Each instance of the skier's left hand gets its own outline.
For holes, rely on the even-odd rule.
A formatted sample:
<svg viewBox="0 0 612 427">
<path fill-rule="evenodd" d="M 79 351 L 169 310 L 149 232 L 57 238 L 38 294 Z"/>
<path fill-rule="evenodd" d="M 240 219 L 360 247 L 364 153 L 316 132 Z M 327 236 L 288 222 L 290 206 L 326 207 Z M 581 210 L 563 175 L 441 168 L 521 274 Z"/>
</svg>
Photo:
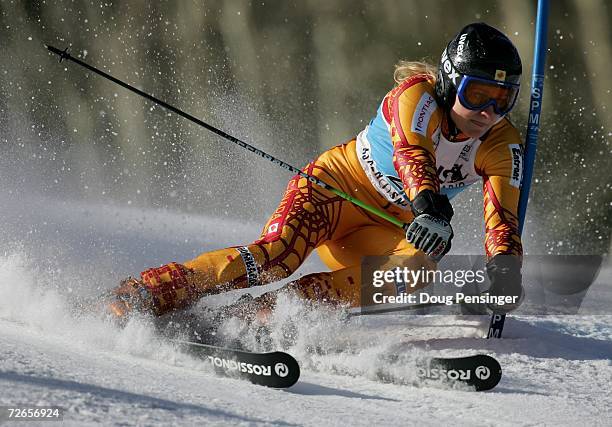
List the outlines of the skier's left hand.
<svg viewBox="0 0 612 427">
<path fill-rule="evenodd" d="M 498 254 L 491 259 L 486 265 L 486 269 L 491 283 L 489 290 L 489 295 L 498 296 L 505 296 L 515 297 L 515 303 L 500 305 L 494 304 L 488 304 L 488 306 L 495 314 L 504 314 L 516 309 L 522 303 L 524 296 L 524 290 L 522 285 L 521 262 L 519 257 L 512 255 Z"/>
</svg>

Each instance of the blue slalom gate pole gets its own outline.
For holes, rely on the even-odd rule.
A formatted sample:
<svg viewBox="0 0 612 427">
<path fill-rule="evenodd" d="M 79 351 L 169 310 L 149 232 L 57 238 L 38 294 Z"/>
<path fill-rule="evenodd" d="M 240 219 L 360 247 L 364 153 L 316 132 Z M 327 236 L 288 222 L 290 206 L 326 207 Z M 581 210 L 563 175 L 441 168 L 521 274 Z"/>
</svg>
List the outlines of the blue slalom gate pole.
<svg viewBox="0 0 612 427">
<path fill-rule="evenodd" d="M 549 0 L 538 0 L 535 34 L 534 55 L 532 74 L 530 106 L 523 161 L 523 175 L 518 210 L 519 234 L 522 234 L 532 180 L 538 138 L 544 86 L 544 73 L 546 57 L 549 4 Z M 491 319 L 487 338 L 501 338 L 506 315 L 500 314 L 494 314 Z"/>
</svg>

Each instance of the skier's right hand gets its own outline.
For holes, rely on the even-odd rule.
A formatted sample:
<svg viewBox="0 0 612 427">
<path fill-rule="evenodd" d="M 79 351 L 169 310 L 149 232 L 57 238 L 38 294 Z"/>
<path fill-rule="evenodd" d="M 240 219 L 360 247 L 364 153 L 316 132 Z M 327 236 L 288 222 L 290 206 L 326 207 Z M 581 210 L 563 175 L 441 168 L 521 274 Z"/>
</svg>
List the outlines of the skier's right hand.
<svg viewBox="0 0 612 427">
<path fill-rule="evenodd" d="M 453 209 L 446 195 L 441 195 L 429 190 L 424 190 L 418 194 L 412 202 L 412 211 L 415 218 L 406 230 L 406 240 L 414 245 L 416 249 L 420 249 L 428 255 L 435 261 L 439 261 L 451 248 L 451 242 L 454 235 L 450 222 L 454 213 Z"/>
</svg>

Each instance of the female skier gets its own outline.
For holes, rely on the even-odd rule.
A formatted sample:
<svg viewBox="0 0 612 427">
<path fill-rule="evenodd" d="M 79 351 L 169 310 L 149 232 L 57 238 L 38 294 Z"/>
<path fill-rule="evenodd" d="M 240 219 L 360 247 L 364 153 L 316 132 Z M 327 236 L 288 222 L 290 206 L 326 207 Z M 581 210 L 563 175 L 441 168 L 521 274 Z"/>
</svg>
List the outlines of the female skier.
<svg viewBox="0 0 612 427">
<path fill-rule="evenodd" d="M 503 33 L 484 23 L 474 23 L 463 28 L 448 44 L 442 55 L 437 71 L 427 63 L 402 61 L 396 66 L 394 77 L 397 84 L 382 100 L 375 117 L 355 139 L 330 149 L 305 167 L 304 171 L 356 198 L 409 224 L 407 232 L 298 176 L 292 178 L 278 207 L 267 222 L 259 239 L 249 245 L 232 247 L 205 253 L 181 264 L 174 262 L 142 272 L 140 279 L 128 278 L 111 292 L 104 305 L 115 316 L 124 319 L 135 311 L 160 315 L 189 306 L 203 296 L 228 290 L 263 285 L 290 276 L 315 248 L 331 271 L 306 275 L 282 288 L 307 299 L 332 304 L 360 305 L 362 256 L 403 255 L 404 265 L 413 269 L 430 268 L 450 249 L 453 231 L 450 225 L 454 212 L 449 200 L 468 186 L 483 179 L 486 267 L 491 283 L 490 293 L 500 295 L 522 295 L 520 268 L 522 249 L 518 228 L 517 211 L 522 172 L 522 149 L 518 132 L 506 117 L 516 103 L 522 67 L 517 49 Z M 280 289 L 243 302 L 240 308 L 252 312 L 273 308 Z"/>
</svg>

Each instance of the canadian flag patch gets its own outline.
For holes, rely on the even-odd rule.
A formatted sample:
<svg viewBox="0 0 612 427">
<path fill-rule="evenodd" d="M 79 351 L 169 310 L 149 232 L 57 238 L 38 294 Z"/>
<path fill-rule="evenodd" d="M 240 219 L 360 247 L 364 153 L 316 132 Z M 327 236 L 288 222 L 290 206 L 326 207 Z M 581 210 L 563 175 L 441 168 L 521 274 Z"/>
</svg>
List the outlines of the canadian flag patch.
<svg viewBox="0 0 612 427">
<path fill-rule="evenodd" d="M 273 223 L 269 225 L 266 233 L 266 237 L 271 236 L 269 235 L 274 235 L 278 234 L 279 230 L 279 223 L 277 222 L 278 223 Z"/>
</svg>

